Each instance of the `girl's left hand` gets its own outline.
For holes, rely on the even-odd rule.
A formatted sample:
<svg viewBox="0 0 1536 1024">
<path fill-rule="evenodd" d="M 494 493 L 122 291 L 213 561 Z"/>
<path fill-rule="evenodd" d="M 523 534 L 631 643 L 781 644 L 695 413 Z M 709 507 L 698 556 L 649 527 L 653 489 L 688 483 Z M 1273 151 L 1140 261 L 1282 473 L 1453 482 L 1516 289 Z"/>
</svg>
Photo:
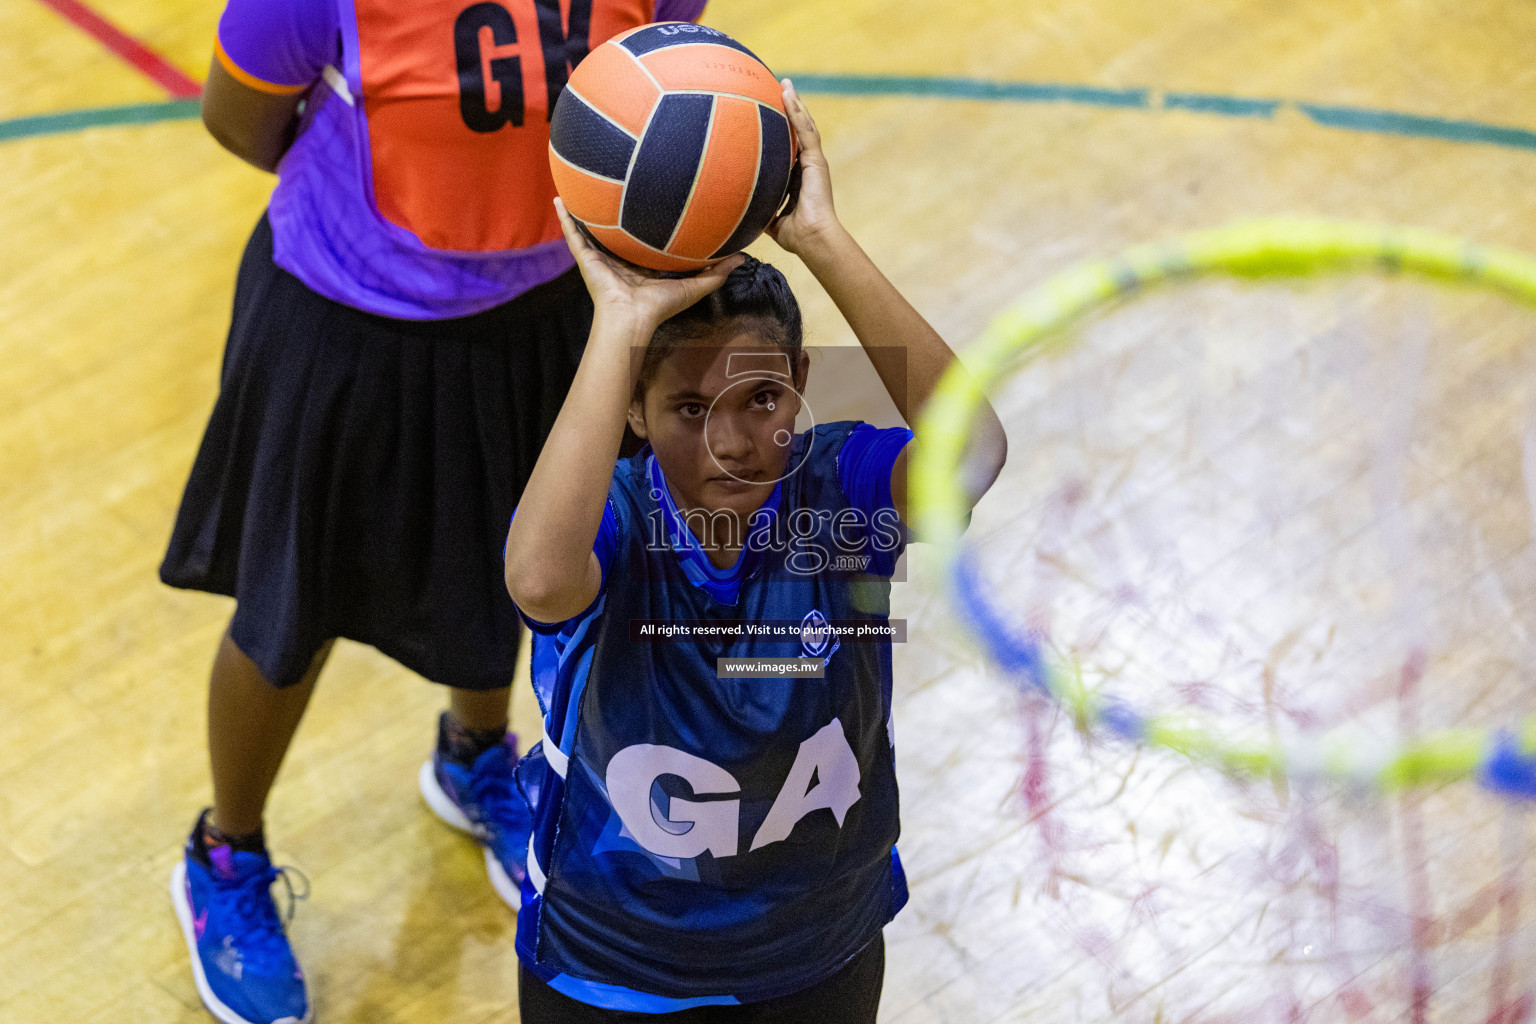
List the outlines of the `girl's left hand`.
<svg viewBox="0 0 1536 1024">
<path fill-rule="evenodd" d="M 689 307 L 722 285 L 729 273 L 743 262 L 744 257 L 735 254 L 689 277 L 663 277 L 611 257 L 595 248 L 582 233 L 560 199 L 556 197 L 555 205 L 565 238 L 594 302 L 596 316 L 613 316 L 629 321 L 648 336 L 663 321 Z"/>
<path fill-rule="evenodd" d="M 786 210 L 768 225 L 767 232 L 782 248 L 803 258 L 807 248 L 826 238 L 840 226 L 834 209 L 829 167 L 816 124 L 795 90 L 791 80 L 786 78 L 782 82 L 785 107 L 799 146 L 798 162 L 791 180 L 791 190 Z"/>
</svg>

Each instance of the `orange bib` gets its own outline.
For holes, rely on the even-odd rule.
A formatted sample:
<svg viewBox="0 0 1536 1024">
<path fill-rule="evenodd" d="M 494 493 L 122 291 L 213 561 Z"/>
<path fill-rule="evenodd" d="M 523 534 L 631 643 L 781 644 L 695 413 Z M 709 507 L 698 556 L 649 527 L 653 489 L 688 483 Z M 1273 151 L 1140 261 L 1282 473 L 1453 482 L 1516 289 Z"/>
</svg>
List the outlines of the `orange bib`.
<svg viewBox="0 0 1536 1024">
<path fill-rule="evenodd" d="M 366 118 L 375 205 L 384 218 L 436 249 L 478 253 L 522 249 L 560 237 L 552 205 L 555 192 L 548 165 L 549 114 L 572 69 L 596 44 L 653 19 L 655 0 L 419 0 L 355 0 L 362 110 Z"/>
</svg>

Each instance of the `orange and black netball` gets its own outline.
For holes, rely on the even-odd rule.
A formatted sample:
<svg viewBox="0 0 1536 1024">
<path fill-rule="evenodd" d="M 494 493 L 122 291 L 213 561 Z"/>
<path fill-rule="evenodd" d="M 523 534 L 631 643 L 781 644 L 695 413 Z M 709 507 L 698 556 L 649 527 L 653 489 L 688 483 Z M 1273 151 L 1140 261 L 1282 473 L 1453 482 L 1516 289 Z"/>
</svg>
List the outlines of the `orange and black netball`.
<svg viewBox="0 0 1536 1024">
<path fill-rule="evenodd" d="M 556 105 L 551 124 L 550 158 L 554 181 L 568 211 L 603 249 L 631 263 L 662 271 L 695 271 L 742 249 L 759 236 L 784 202 L 796 151 L 778 80 L 754 54 L 723 32 L 690 23 L 660 23 L 636 28 L 599 46 L 578 66 Z"/>
</svg>

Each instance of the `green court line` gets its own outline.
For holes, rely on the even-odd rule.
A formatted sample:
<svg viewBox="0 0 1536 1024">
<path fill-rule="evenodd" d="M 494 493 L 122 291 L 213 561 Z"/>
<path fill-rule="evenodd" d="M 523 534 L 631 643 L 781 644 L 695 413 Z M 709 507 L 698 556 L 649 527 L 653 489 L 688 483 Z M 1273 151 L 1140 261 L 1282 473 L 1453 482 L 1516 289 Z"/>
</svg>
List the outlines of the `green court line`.
<svg viewBox="0 0 1536 1024">
<path fill-rule="evenodd" d="M 1111 109 L 1170 109 L 1224 117 L 1273 119 L 1281 109 L 1297 112 L 1322 127 L 1357 132 L 1536 151 L 1536 130 L 1469 120 L 1449 119 L 1369 108 L 1175 91 L 1160 94 L 1145 88 L 1122 89 L 1039 82 L 1014 82 L 954 77 L 803 73 L 791 75 L 799 89 L 808 94 L 854 97 L 914 97 L 993 102 L 1070 104 Z M 72 133 L 91 128 L 190 119 L 200 116 L 197 99 L 78 110 L 0 121 L 0 142 L 23 138 Z"/>
<path fill-rule="evenodd" d="M 1321 125 L 1343 129 L 1467 143 L 1478 143 L 1525 149 L 1536 149 L 1536 131 L 1466 120 L 1456 120 L 1358 108 L 1301 103 L 1297 103 L 1296 108 Z"/>
<path fill-rule="evenodd" d="M 1249 117 L 1272 118 L 1282 105 L 1281 101 L 1275 100 L 1251 99 L 1210 94 L 1171 92 L 1164 94 L 1162 104 L 1165 109 L 1180 109 L 1201 113 L 1207 113 L 1232 117 Z"/>
<path fill-rule="evenodd" d="M 59 113 L 33 116 L 0 121 L 0 142 L 22 138 L 79 132 L 91 128 L 199 118 L 200 100 L 191 99 L 102 108 L 89 108 Z"/>
<path fill-rule="evenodd" d="M 963 78 L 912 76 L 825 74 L 789 74 L 798 89 L 809 94 L 824 94 L 848 96 L 908 96 L 1032 103 L 1074 103 L 1094 106 L 1135 108 L 1149 106 L 1149 91 L 1145 89 L 1118 89 L 1049 83 L 1010 82 Z"/>
</svg>

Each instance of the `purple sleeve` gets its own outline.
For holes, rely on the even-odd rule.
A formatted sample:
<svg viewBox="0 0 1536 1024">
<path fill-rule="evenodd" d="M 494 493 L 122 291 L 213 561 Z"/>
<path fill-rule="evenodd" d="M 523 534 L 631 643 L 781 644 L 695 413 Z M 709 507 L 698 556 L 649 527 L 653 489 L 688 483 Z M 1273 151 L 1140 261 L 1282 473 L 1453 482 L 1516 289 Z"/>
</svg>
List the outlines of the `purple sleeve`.
<svg viewBox="0 0 1536 1024">
<path fill-rule="evenodd" d="M 262 83 L 286 92 L 304 87 L 320 78 L 324 67 L 337 59 L 339 44 L 339 23 L 335 0 L 229 0 L 218 25 L 218 45 L 227 70 L 244 81 L 229 64 L 256 81 L 244 83 L 260 88 Z"/>
<path fill-rule="evenodd" d="M 682 21 L 697 22 L 706 7 L 707 0 L 656 0 L 654 12 L 656 21 Z"/>
</svg>

